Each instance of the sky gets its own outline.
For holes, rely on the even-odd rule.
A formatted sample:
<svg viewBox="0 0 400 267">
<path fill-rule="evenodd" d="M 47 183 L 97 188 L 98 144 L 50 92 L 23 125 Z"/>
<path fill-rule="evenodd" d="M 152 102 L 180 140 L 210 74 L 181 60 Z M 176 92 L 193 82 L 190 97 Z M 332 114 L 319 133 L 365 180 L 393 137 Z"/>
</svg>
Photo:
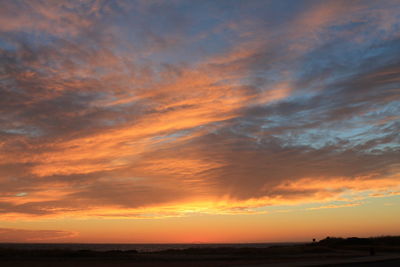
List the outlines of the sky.
<svg viewBox="0 0 400 267">
<path fill-rule="evenodd" d="M 304 241 L 332 236 L 359 236 L 400 235 L 400 20 L 400 6 L 398 1 L 339 0 L 317 1 L 264 0 L 240 1 L 79 0 L 75 1 L 0 0 L 0 242 L 79 242 L 122 243 L 239 242 L 271 242 Z"/>
</svg>

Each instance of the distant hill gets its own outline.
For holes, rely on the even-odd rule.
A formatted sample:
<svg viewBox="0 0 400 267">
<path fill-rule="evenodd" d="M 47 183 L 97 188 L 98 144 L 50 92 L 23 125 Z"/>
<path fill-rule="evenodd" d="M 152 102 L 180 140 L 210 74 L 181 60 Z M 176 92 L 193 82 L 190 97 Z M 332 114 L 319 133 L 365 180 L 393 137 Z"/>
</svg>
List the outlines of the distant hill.
<svg viewBox="0 0 400 267">
<path fill-rule="evenodd" d="M 361 238 L 355 237 L 346 238 L 334 237 L 328 237 L 318 242 L 319 245 L 328 246 L 360 246 L 358 245 L 367 246 L 393 246 L 397 247 L 398 245 L 400 248 L 400 236 L 382 236 L 380 237 Z"/>
</svg>

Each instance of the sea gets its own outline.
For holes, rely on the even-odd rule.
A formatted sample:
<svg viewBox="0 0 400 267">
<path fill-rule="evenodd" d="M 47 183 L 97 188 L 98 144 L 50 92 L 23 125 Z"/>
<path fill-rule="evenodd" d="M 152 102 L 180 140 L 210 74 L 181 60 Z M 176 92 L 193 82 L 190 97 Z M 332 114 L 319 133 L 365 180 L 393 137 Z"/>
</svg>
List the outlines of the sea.
<svg viewBox="0 0 400 267">
<path fill-rule="evenodd" d="M 80 250 L 103 251 L 111 251 L 115 250 L 124 251 L 135 250 L 139 252 L 154 252 L 172 249 L 202 248 L 215 248 L 222 247 L 241 248 L 245 247 L 250 248 L 265 248 L 273 246 L 282 246 L 298 244 L 304 244 L 302 243 L 295 243 L 290 243 L 218 243 L 191 243 L 179 244 L 175 243 L 171 244 L 132 244 L 97 244 L 81 243 L 77 244 L 69 243 L 0 243 L 0 248 L 5 248 L 29 250 L 73 250 L 75 251 Z"/>
</svg>

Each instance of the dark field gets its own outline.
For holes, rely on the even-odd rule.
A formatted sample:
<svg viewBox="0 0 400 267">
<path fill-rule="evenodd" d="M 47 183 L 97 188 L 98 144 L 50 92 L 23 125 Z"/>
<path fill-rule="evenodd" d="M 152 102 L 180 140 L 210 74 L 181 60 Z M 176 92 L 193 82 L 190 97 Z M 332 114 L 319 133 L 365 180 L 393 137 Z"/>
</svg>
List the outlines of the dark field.
<svg viewBox="0 0 400 267">
<path fill-rule="evenodd" d="M 45 249 L 38 250 L 30 249 L 0 248 L 0 267 L 16 266 L 28 266 L 32 267 L 39 266 L 117 266 L 121 267 L 130 266 L 141 266 L 145 267 L 156 266 L 258 266 L 361 266 L 400 266 L 400 237 L 382 237 L 378 238 L 327 238 L 318 242 L 308 244 L 265 247 L 261 248 L 251 247 L 202 247 L 182 249 L 172 249 L 154 252 L 139 252 L 135 250 L 122 251 L 118 250 L 104 252 L 85 250 Z"/>
</svg>

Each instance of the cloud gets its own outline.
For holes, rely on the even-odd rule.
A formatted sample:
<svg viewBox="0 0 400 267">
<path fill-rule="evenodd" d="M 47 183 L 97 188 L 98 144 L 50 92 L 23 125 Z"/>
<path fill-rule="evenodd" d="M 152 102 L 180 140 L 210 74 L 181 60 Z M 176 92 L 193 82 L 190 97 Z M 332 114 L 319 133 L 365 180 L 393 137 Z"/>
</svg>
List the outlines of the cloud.
<svg viewBox="0 0 400 267">
<path fill-rule="evenodd" d="M 4 2 L 1 14 L 0 27 L 0 31 L 5 32 L 12 32 L 35 31 L 58 36 L 77 35 L 82 31 L 91 27 L 100 10 L 103 1 L 88 1 L 85 3 L 66 1 L 48 2 L 36 1 L 20 1 Z"/>
<path fill-rule="evenodd" d="M 350 192 L 353 197 L 369 190 L 376 193 L 398 187 L 399 127 L 398 119 L 400 45 L 395 16 L 397 10 L 390 1 L 378 5 L 372 2 L 340 2 L 318 3 L 305 1 L 303 5 L 284 3 L 285 19 L 273 14 L 283 8 L 278 5 L 240 4 L 242 12 L 229 7 L 219 20 L 217 14 L 226 8 L 223 2 L 214 5 L 193 3 L 197 11 L 183 12 L 179 3 L 139 2 L 135 5 L 117 1 L 60 2 L 54 3 L 6 2 L 1 19 L 0 59 L 1 63 L 0 102 L 0 212 L 5 216 L 85 216 L 146 217 L 181 216 L 190 212 L 219 213 L 258 213 L 256 208 L 283 203 L 319 202 L 340 199 Z"/>
<path fill-rule="evenodd" d="M 327 209 L 336 208 L 353 207 L 361 205 L 360 203 L 350 203 L 346 204 L 339 204 L 335 205 L 335 204 L 324 206 L 309 208 L 309 210 Z"/>
<path fill-rule="evenodd" d="M 56 230 L 32 230 L 24 229 L 4 228 L 0 228 L 0 242 L 32 242 L 52 240 L 61 240 L 72 237 L 76 236 L 76 233 L 66 231 Z"/>
</svg>

